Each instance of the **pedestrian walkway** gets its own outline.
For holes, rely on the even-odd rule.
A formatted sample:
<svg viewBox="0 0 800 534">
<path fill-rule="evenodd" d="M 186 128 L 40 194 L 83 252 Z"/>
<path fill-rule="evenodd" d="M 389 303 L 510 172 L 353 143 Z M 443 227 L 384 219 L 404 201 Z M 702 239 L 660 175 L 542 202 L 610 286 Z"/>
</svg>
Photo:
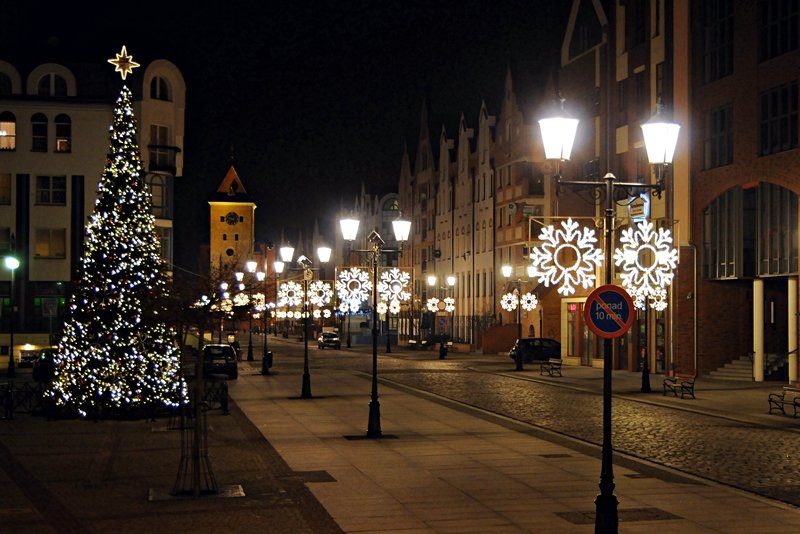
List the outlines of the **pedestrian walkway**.
<svg viewBox="0 0 800 534">
<path fill-rule="evenodd" d="M 230 392 L 238 405 L 295 472 L 308 473 L 307 485 L 344 532 L 593 532 L 594 500 L 600 471 L 599 451 L 565 437 L 383 381 L 380 387 L 383 440 L 365 439 L 370 386 L 368 375 L 330 369 L 313 369 L 312 378 L 313 399 L 299 399 L 300 372 L 286 368 L 266 378 L 254 373 L 242 373 Z M 796 508 L 631 458 L 615 457 L 615 493 L 619 500 L 620 532 L 678 531 L 683 532 L 800 532 L 800 512 Z M 562 387 L 598 388 L 599 370 L 565 367 Z M 637 396 L 633 374 L 615 374 L 617 394 Z M 705 395 L 729 396 L 732 403 L 740 393 L 720 387 L 704 393 L 700 381 L 695 409 L 702 409 Z M 493 365 L 492 360 L 470 354 L 450 355 L 452 359 L 474 360 L 475 365 Z M 651 393 L 645 401 L 689 404 L 693 400 L 661 398 Z M 521 379 L 538 380 L 538 370 L 519 373 Z M 756 394 L 766 407 L 765 393 L 757 390 Z"/>
</svg>

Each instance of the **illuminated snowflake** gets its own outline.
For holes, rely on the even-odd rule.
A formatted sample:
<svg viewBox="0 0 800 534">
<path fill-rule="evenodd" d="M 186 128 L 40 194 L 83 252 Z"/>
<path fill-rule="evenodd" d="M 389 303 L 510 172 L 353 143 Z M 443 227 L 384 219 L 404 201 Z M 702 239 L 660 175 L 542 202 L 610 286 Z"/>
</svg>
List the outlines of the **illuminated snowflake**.
<svg viewBox="0 0 800 534">
<path fill-rule="evenodd" d="M 293 281 L 289 281 L 280 284 L 278 291 L 278 306 L 290 306 L 295 307 L 301 305 L 304 295 L 302 286 L 298 283 Z"/>
<path fill-rule="evenodd" d="M 266 307 L 266 301 L 264 293 L 256 293 L 252 295 L 252 300 L 254 308 L 259 311 L 263 311 Z"/>
<path fill-rule="evenodd" d="M 501 296 L 501 306 L 504 310 L 509 311 L 517 310 L 516 309 L 518 305 L 518 301 L 517 296 L 513 293 L 507 293 Z"/>
<path fill-rule="evenodd" d="M 321 310 L 317 308 L 313 310 L 312 315 L 315 319 L 319 319 L 322 315 Z"/>
<path fill-rule="evenodd" d="M 396 301 L 391 301 L 389 304 L 389 311 L 393 314 L 398 314 L 400 311 L 400 303 Z"/>
<path fill-rule="evenodd" d="M 379 299 L 386 301 L 390 304 L 394 302 L 398 303 L 410 300 L 411 296 L 410 292 L 405 290 L 409 284 L 410 280 L 410 274 L 395 267 L 390 269 L 386 269 L 381 273 L 378 287 Z"/>
<path fill-rule="evenodd" d="M 285 319 L 287 316 L 287 312 L 282 310 L 280 310 L 276 312 L 276 317 L 280 319 Z"/>
<path fill-rule="evenodd" d="M 372 289 L 372 283 L 370 280 L 369 272 L 357 267 L 353 267 L 340 271 L 337 276 L 336 287 L 337 297 L 341 303 L 348 303 L 350 311 L 356 312 L 360 309 L 360 304 L 368 300 Z"/>
<path fill-rule="evenodd" d="M 332 314 L 331 310 L 327 308 L 326 308 L 322 310 L 323 319 L 324 318 L 330 318 Z"/>
<path fill-rule="evenodd" d="M 437 312 L 439 308 L 439 299 L 434 297 L 428 299 L 426 304 L 427 308 L 430 312 Z"/>
<path fill-rule="evenodd" d="M 556 230 L 554 226 L 550 225 L 542 228 L 539 238 L 544 242 L 541 247 L 535 247 L 530 254 L 536 277 L 547 286 L 561 284 L 556 291 L 565 296 L 574 294 L 576 285 L 580 285 L 586 290 L 595 284 L 595 269 L 603 263 L 603 252 L 594 245 L 597 241 L 594 230 L 585 227 L 580 232 L 578 223 L 569 219 L 561 222 L 561 229 Z"/>
<path fill-rule="evenodd" d="M 383 315 L 384 313 L 385 315 L 388 310 L 388 305 L 384 302 L 379 302 L 377 306 L 377 313 Z"/>
<path fill-rule="evenodd" d="M 615 265 L 622 268 L 621 277 L 622 284 L 634 299 L 634 306 L 640 309 L 645 309 L 647 300 L 652 308 L 659 310 L 666 308 L 666 287 L 672 284 L 678 259 L 678 251 L 671 246 L 673 241 L 669 229 L 660 228 L 655 232 L 653 222 L 643 221 L 632 227 L 623 230 L 620 240 L 622 247 L 615 250 L 614 257 Z"/>
<path fill-rule="evenodd" d="M 309 297 L 309 301 L 312 305 L 320 307 L 331 302 L 333 295 L 333 291 L 329 283 L 321 280 L 317 280 L 310 283 L 308 287 Z"/>
<path fill-rule="evenodd" d="M 539 302 L 537 297 L 531 293 L 524 293 L 521 298 L 521 306 L 523 310 L 527 311 L 531 311 L 537 308 Z"/>
<path fill-rule="evenodd" d="M 230 301 L 232 300 L 226 298 L 226 299 L 221 300 L 220 303 L 219 307 L 222 311 L 226 313 L 230 313 L 233 309 L 233 301 Z"/>
<path fill-rule="evenodd" d="M 249 301 L 250 301 L 249 296 L 245 293 L 237 293 L 233 299 L 233 305 L 239 307 L 248 305 Z"/>
<path fill-rule="evenodd" d="M 451 312 L 455 311 L 455 299 L 451 297 L 448 297 L 444 298 L 444 303 L 445 307 L 444 308 L 446 312 Z"/>
</svg>

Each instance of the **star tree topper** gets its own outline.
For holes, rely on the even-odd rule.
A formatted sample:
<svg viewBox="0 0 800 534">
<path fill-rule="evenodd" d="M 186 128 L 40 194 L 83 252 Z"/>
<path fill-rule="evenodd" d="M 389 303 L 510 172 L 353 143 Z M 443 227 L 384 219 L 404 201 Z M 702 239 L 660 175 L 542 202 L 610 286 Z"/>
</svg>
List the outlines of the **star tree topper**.
<svg viewBox="0 0 800 534">
<path fill-rule="evenodd" d="M 116 54 L 116 58 L 106 60 L 111 64 L 115 66 L 115 72 L 120 72 L 122 80 L 124 81 L 128 74 L 132 73 L 133 69 L 141 65 L 133 60 L 132 56 L 128 55 L 125 44 L 123 45 L 120 53 Z"/>
</svg>

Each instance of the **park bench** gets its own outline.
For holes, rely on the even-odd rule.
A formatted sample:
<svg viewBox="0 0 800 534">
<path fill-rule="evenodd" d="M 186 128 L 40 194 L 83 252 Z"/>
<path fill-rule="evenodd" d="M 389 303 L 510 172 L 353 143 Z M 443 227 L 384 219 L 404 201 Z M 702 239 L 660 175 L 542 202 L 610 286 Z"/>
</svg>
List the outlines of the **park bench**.
<svg viewBox="0 0 800 534">
<path fill-rule="evenodd" d="M 770 393 L 768 398 L 769 408 L 769 412 L 771 415 L 775 408 L 785 415 L 789 415 L 786 412 L 786 406 L 792 407 L 793 417 L 797 417 L 800 406 L 800 388 L 788 386 L 784 386 L 782 392 L 778 393 Z"/>
<path fill-rule="evenodd" d="M 544 375 L 546 373 L 550 376 L 562 376 L 562 359 L 554 358 L 550 358 L 549 360 L 540 362 L 540 375 Z"/>
<path fill-rule="evenodd" d="M 677 374 L 673 376 L 668 376 L 663 379 L 663 395 L 666 395 L 669 390 L 676 398 L 679 392 L 682 399 L 688 394 L 694 399 L 696 398 L 694 392 L 696 377 L 695 375 Z"/>
<path fill-rule="evenodd" d="M 457 346 L 452 342 L 454 341 L 447 341 L 446 343 L 446 347 L 448 351 L 448 352 L 455 351 L 457 350 Z"/>
</svg>

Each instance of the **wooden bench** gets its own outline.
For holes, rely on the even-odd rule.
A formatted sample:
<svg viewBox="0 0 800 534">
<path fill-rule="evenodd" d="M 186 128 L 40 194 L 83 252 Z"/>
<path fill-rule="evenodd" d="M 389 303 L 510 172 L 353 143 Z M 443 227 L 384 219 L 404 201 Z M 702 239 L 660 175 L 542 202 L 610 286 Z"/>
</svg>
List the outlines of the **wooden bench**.
<svg viewBox="0 0 800 534">
<path fill-rule="evenodd" d="M 775 408 L 785 415 L 789 415 L 786 412 L 786 406 L 791 406 L 793 411 L 792 415 L 796 418 L 800 407 L 800 388 L 788 386 L 784 386 L 781 393 L 770 393 L 768 398 L 769 408 L 769 412 L 771 415 Z"/>
<path fill-rule="evenodd" d="M 663 396 L 669 391 L 677 398 L 679 392 L 682 399 L 688 394 L 694 399 L 696 398 L 694 392 L 696 377 L 695 375 L 676 374 L 673 376 L 668 376 L 663 379 Z"/>
<path fill-rule="evenodd" d="M 540 375 L 544 375 L 545 371 L 549 376 L 562 376 L 562 359 L 554 358 L 550 358 L 549 360 L 540 362 Z"/>
<path fill-rule="evenodd" d="M 448 351 L 449 352 L 453 351 L 457 351 L 457 347 L 454 343 L 453 341 L 447 341 L 446 343 L 446 347 Z"/>
</svg>

